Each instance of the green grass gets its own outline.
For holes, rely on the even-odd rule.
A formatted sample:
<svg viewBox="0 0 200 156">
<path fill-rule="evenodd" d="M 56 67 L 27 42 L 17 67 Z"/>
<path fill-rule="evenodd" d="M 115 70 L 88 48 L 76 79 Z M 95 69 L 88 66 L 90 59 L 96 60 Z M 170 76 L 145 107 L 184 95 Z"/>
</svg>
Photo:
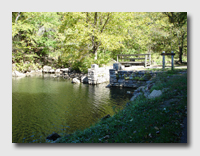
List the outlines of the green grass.
<svg viewBox="0 0 200 156">
<path fill-rule="evenodd" d="M 63 137 L 56 142 L 61 143 L 174 143 L 179 142 L 182 132 L 181 125 L 183 120 L 187 115 L 187 74 L 178 75 L 179 69 L 174 71 L 168 71 L 164 73 L 160 74 L 153 80 L 155 84 L 152 89 L 157 89 L 168 88 L 168 91 L 163 93 L 160 97 L 153 99 L 147 99 L 142 95 L 132 102 L 122 110 L 117 113 L 113 116 L 107 119 L 103 120 L 99 120 L 99 122 L 89 128 L 82 131 L 77 131 L 70 135 Z M 166 102 L 170 99 L 176 99 L 175 101 L 165 106 Z"/>
</svg>

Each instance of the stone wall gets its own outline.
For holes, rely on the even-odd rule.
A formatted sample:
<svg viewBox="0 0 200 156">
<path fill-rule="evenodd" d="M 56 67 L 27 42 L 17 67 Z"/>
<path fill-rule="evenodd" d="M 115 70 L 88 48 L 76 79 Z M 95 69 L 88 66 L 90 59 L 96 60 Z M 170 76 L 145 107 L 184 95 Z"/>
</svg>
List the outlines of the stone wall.
<svg viewBox="0 0 200 156">
<path fill-rule="evenodd" d="M 124 87 L 137 88 L 146 84 L 146 80 L 147 82 L 153 76 L 157 74 L 152 72 L 146 71 L 134 71 L 118 70 L 121 69 L 121 65 L 116 63 L 114 64 L 113 65 L 113 69 L 111 69 L 109 70 L 110 80 L 110 84 L 106 87 Z"/>
<path fill-rule="evenodd" d="M 109 82 L 110 77 L 109 76 L 109 69 L 113 68 L 111 67 L 99 67 L 98 65 L 94 64 L 90 66 L 92 67 L 88 69 L 88 83 L 91 84 L 97 84 L 107 82 Z"/>
</svg>

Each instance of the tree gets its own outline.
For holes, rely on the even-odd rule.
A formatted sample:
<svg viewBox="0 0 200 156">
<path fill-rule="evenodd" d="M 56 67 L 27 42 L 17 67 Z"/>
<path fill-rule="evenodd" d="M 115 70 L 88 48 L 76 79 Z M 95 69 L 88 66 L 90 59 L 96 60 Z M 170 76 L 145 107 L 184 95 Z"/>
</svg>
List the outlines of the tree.
<svg viewBox="0 0 200 156">
<path fill-rule="evenodd" d="M 130 24 L 128 19 L 130 18 L 127 13 L 93 12 L 69 12 L 66 13 L 62 24 L 60 28 L 60 32 L 66 36 L 65 41 L 65 52 L 64 54 L 69 63 L 74 65 L 75 61 L 83 62 L 87 57 L 94 57 L 95 60 L 97 60 L 98 50 L 100 49 L 104 49 L 112 51 L 112 50 L 117 49 L 123 46 L 122 41 L 129 36 L 127 36 L 127 28 Z"/>
<path fill-rule="evenodd" d="M 25 57 L 31 58 L 33 61 L 34 57 L 36 57 L 40 58 L 41 56 L 45 56 L 55 52 L 58 47 L 59 40 L 60 40 L 58 32 L 58 26 L 60 23 L 62 14 L 60 13 L 52 12 L 48 13 L 44 12 L 13 12 L 12 15 L 12 39 L 13 45 L 12 43 L 13 49 L 13 61 L 15 62 L 19 62 L 23 61 Z M 16 57 L 19 55 L 21 57 Z"/>
<path fill-rule="evenodd" d="M 173 32 L 174 36 L 176 36 L 178 40 L 179 56 L 179 62 L 182 63 L 182 59 L 184 44 L 184 42 L 187 36 L 187 12 L 164 12 L 165 15 L 169 18 L 169 22 L 173 24 Z"/>
</svg>

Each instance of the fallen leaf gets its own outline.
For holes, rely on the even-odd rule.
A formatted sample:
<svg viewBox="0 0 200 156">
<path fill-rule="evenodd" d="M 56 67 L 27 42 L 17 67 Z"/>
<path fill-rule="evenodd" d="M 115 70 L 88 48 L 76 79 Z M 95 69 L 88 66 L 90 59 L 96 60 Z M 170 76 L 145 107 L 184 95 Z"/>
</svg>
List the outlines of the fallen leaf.
<svg viewBox="0 0 200 156">
<path fill-rule="evenodd" d="M 155 126 L 154 129 L 159 130 L 159 128 Z"/>
<path fill-rule="evenodd" d="M 107 135 L 103 137 L 105 138 L 103 139 L 108 139 L 109 137 L 109 135 Z"/>
</svg>

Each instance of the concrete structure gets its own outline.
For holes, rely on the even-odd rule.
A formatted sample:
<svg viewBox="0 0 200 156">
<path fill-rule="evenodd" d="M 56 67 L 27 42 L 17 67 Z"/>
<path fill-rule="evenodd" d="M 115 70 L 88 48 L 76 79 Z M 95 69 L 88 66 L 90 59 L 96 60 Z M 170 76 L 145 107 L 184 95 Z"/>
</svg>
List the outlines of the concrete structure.
<svg viewBox="0 0 200 156">
<path fill-rule="evenodd" d="M 94 64 L 93 65 L 92 63 L 91 68 L 88 69 L 88 83 L 91 84 L 97 84 L 107 82 L 109 82 L 109 69 L 113 68 L 111 67 L 99 67 L 98 65 Z"/>
</svg>

